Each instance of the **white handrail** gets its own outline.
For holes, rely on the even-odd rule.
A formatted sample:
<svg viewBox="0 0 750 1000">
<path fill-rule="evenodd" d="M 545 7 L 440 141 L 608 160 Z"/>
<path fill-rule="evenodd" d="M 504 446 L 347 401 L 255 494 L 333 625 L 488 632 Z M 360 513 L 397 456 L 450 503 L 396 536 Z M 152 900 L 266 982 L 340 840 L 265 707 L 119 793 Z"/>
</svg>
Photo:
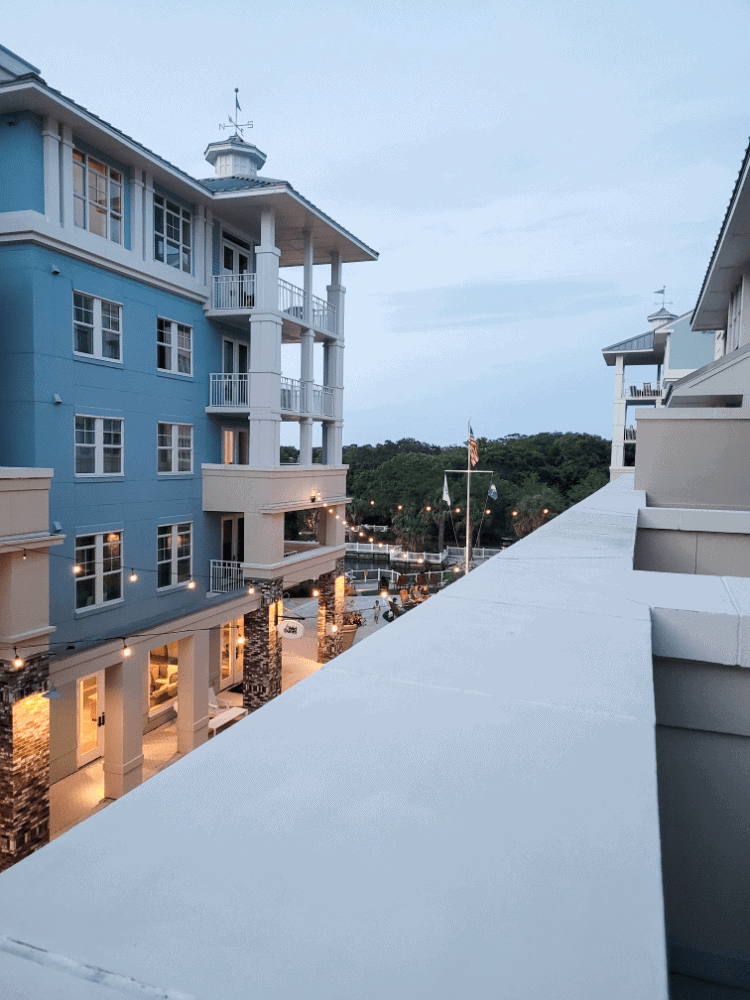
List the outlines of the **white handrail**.
<svg viewBox="0 0 750 1000">
<path fill-rule="evenodd" d="M 302 394 L 303 386 L 300 381 L 282 376 L 280 388 L 280 408 L 285 411 L 297 413 L 301 412 Z"/>
<path fill-rule="evenodd" d="M 216 593 L 226 593 L 244 588 L 244 573 L 242 564 L 234 561 L 212 560 L 210 562 L 210 570 L 211 592 Z"/>
<path fill-rule="evenodd" d="M 250 309 L 254 308 L 255 300 L 256 274 L 248 272 L 239 274 L 225 275 L 217 275 L 213 277 L 213 308 L 219 310 L 227 310 Z"/>
<path fill-rule="evenodd" d="M 210 405 L 217 407 L 231 407 L 248 409 L 249 405 L 249 381 L 247 373 L 212 373 L 210 377 Z"/>
</svg>

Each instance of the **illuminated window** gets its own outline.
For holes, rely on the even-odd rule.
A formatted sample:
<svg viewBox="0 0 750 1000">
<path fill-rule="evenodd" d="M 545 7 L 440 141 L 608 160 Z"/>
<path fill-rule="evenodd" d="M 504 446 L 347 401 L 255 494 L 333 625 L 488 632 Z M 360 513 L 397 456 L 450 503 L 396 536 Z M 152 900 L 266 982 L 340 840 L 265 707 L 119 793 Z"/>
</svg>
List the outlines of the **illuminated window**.
<svg viewBox="0 0 750 1000">
<path fill-rule="evenodd" d="M 73 150 L 74 201 L 74 219 L 75 225 L 117 243 L 122 243 L 123 226 L 122 173 L 78 150 Z"/>
<path fill-rule="evenodd" d="M 76 580 L 76 609 L 99 606 L 122 599 L 122 532 L 107 532 L 102 534 L 94 534 L 76 537 L 75 552 Z"/>
<path fill-rule="evenodd" d="M 150 651 L 149 656 L 149 711 L 167 707 L 173 703 L 178 693 L 178 642 L 173 642 Z"/>
</svg>

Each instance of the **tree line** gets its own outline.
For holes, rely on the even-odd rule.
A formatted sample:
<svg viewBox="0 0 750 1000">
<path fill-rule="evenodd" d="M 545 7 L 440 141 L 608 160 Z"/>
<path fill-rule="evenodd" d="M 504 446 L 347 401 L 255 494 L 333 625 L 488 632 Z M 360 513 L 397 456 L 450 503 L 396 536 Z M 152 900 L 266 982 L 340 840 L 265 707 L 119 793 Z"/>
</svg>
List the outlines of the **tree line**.
<svg viewBox="0 0 750 1000">
<path fill-rule="evenodd" d="M 551 432 L 532 435 L 513 434 L 499 439 L 478 438 L 479 463 L 473 471 L 492 474 L 472 475 L 471 519 L 473 546 L 498 547 L 504 539 L 521 537 L 605 485 L 609 480 L 610 442 L 591 434 Z M 450 506 L 443 500 L 444 469 L 465 470 L 467 461 L 467 445 L 444 447 L 406 438 L 374 445 L 349 445 L 344 447 L 343 462 L 348 465 L 347 494 L 353 498 L 349 508 L 349 523 L 387 525 L 392 539 L 414 550 L 442 549 L 446 545 L 464 545 L 466 522 L 466 475 L 447 472 Z M 497 490 L 497 500 L 487 496 L 491 481 Z"/>
</svg>

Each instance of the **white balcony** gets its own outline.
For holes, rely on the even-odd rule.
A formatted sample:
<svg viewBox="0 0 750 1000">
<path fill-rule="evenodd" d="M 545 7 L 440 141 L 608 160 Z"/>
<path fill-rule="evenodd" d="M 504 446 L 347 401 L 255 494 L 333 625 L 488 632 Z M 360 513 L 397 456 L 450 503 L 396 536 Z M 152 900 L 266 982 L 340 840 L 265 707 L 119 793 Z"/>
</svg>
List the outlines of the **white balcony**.
<svg viewBox="0 0 750 1000">
<path fill-rule="evenodd" d="M 301 326 L 308 326 L 328 334 L 335 334 L 336 328 L 335 306 L 314 295 L 310 295 L 311 303 L 309 323 L 305 321 L 305 291 L 283 279 L 279 279 L 277 310 L 285 318 Z M 211 310 L 228 318 L 235 315 L 244 318 L 256 307 L 256 274 L 247 272 L 242 274 L 213 276 Z"/>
<path fill-rule="evenodd" d="M 662 397 L 663 393 L 663 389 L 659 381 L 653 384 L 649 382 L 645 382 L 639 385 L 623 386 L 623 397 L 630 399 L 657 399 Z"/>
<path fill-rule="evenodd" d="M 212 294 L 212 309 L 219 311 L 225 311 L 234 313 L 248 311 L 255 307 L 256 274 L 246 272 L 242 274 L 214 276 Z"/>
<path fill-rule="evenodd" d="M 247 373 L 211 373 L 210 378 L 210 407 L 221 409 L 249 409 L 249 379 Z"/>
<path fill-rule="evenodd" d="M 242 563 L 237 562 L 211 559 L 210 564 L 210 593 L 227 593 L 244 588 L 244 571 Z"/>
<path fill-rule="evenodd" d="M 624 441 L 627 443 L 634 443 L 636 440 L 636 426 L 626 426 L 624 429 Z"/>
<path fill-rule="evenodd" d="M 282 376 L 280 390 L 280 409 L 285 412 L 298 414 L 302 412 L 303 389 L 303 385 L 299 380 L 283 377 Z"/>
<path fill-rule="evenodd" d="M 302 414 L 306 413 L 304 406 L 304 384 L 298 380 L 282 377 L 280 392 L 280 408 L 284 413 Z M 333 418 L 333 388 L 313 384 L 310 415 L 319 418 Z"/>
</svg>

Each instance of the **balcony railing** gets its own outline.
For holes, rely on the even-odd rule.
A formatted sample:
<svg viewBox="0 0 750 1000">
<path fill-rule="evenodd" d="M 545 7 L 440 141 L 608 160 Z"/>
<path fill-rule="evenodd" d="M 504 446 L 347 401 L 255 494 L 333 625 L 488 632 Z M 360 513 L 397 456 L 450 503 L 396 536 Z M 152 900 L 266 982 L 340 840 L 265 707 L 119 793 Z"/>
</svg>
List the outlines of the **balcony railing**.
<svg viewBox="0 0 750 1000">
<path fill-rule="evenodd" d="M 244 588 L 244 573 L 242 564 L 234 561 L 210 560 L 210 571 L 211 593 L 226 593 Z"/>
<path fill-rule="evenodd" d="M 315 327 L 335 333 L 335 306 L 313 295 L 312 298 L 312 322 Z"/>
<path fill-rule="evenodd" d="M 219 311 L 234 312 L 254 309 L 256 301 L 256 274 L 247 272 L 242 274 L 213 276 L 212 308 Z M 304 290 L 283 279 L 279 279 L 278 298 L 278 311 L 301 324 L 305 316 L 305 295 Z M 335 306 L 312 294 L 310 322 L 317 328 L 334 333 L 336 324 L 335 313 Z"/>
<path fill-rule="evenodd" d="M 214 407 L 231 407 L 249 409 L 249 382 L 247 373 L 212 373 L 210 377 L 210 405 Z"/>
<path fill-rule="evenodd" d="M 298 380 L 282 377 L 280 391 L 280 408 L 285 411 L 297 413 L 301 412 L 302 400 L 302 383 Z"/>
<path fill-rule="evenodd" d="M 312 410 L 314 416 L 333 417 L 333 389 L 325 386 L 313 385 L 313 406 Z"/>
<path fill-rule="evenodd" d="M 647 398 L 656 399 L 662 397 L 663 391 L 660 381 L 653 384 L 649 382 L 645 382 L 640 385 L 631 385 L 626 387 L 623 383 L 623 395 L 629 398 Z"/>
<path fill-rule="evenodd" d="M 233 311 L 255 308 L 255 296 L 256 274 L 247 272 L 242 274 L 214 276 L 213 283 L 213 308 L 218 310 Z"/>
<path fill-rule="evenodd" d="M 282 279 L 279 279 L 279 300 L 278 307 L 280 312 L 300 322 L 304 315 L 304 290 Z"/>
<path fill-rule="evenodd" d="M 625 442 L 636 442 L 636 426 L 626 426 L 624 430 L 624 438 Z"/>
</svg>

